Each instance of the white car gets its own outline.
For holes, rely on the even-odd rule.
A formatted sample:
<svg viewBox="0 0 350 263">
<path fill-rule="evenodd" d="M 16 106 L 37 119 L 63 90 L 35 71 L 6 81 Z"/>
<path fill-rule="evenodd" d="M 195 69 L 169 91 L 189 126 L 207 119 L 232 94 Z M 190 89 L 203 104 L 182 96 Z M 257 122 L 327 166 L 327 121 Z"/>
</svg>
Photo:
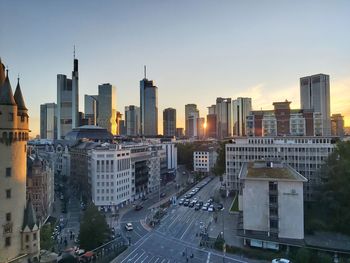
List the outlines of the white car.
<svg viewBox="0 0 350 263">
<path fill-rule="evenodd" d="M 125 229 L 128 231 L 134 230 L 133 229 L 132 223 L 128 223 L 125 225 Z"/>
<path fill-rule="evenodd" d="M 213 212 L 214 210 L 214 206 L 212 205 L 210 205 L 208 209 L 209 212 Z"/>
<path fill-rule="evenodd" d="M 291 261 L 287 259 L 281 258 L 276 258 L 278 259 L 274 259 L 273 258 L 272 263 L 291 263 Z"/>
</svg>

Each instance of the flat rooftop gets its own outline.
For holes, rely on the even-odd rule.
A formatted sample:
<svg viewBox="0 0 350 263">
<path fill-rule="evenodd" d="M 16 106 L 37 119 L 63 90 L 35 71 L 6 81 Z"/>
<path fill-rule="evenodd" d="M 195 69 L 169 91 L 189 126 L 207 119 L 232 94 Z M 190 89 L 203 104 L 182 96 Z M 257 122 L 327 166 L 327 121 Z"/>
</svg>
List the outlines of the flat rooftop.
<svg viewBox="0 0 350 263">
<path fill-rule="evenodd" d="M 242 170 L 239 177 L 246 179 L 271 179 L 288 180 L 307 181 L 307 179 L 301 175 L 294 169 L 288 165 L 281 163 L 277 162 L 265 161 L 257 161 L 253 162 L 250 162 L 243 165 Z"/>
</svg>

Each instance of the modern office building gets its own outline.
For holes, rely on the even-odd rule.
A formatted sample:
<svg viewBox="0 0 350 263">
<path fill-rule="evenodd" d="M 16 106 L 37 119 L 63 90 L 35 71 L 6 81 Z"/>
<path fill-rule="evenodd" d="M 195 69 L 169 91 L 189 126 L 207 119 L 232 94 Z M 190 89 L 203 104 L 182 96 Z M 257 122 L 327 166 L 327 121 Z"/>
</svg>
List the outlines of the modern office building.
<svg viewBox="0 0 350 263">
<path fill-rule="evenodd" d="M 198 136 L 198 128 L 199 110 L 192 112 L 191 111 L 186 121 L 187 126 L 186 135 L 187 137 L 192 138 L 197 138 Z"/>
<path fill-rule="evenodd" d="M 246 126 L 246 136 L 256 136 L 258 137 L 263 136 L 323 136 L 322 115 L 312 110 L 298 109 L 290 109 L 291 102 L 287 100 L 283 102 L 273 102 L 274 109 L 272 110 L 251 111 L 247 117 Z"/>
<path fill-rule="evenodd" d="M 41 105 L 40 106 L 40 138 L 43 139 L 57 139 L 57 105 L 54 103 L 46 103 Z"/>
<path fill-rule="evenodd" d="M 58 74 L 57 77 L 57 138 L 59 139 L 64 138 L 67 132 L 68 132 L 74 128 L 79 126 L 79 81 L 78 64 L 78 60 L 74 58 L 74 65 L 72 73 L 72 79 L 67 79 L 66 75 Z"/>
<path fill-rule="evenodd" d="M 316 75 L 308 76 L 300 78 L 300 99 L 301 109 L 311 109 L 315 112 L 321 113 L 322 119 L 323 133 L 322 131 L 323 136 L 331 136 L 330 103 L 330 88 L 329 75 L 321 74 Z"/>
<path fill-rule="evenodd" d="M 331 119 L 331 126 L 332 136 L 344 137 L 344 116 L 343 116 L 340 114 L 332 114 Z"/>
<path fill-rule="evenodd" d="M 242 227 L 238 226 L 238 235 L 244 238 L 244 244 L 256 247 L 278 250 L 281 244 L 285 245 L 287 244 L 299 246 L 303 244 L 304 232 L 303 184 L 307 183 L 307 179 L 290 166 L 279 162 L 267 161 L 256 161 L 254 162 L 244 163 L 240 171 L 239 178 L 241 182 L 241 188 L 239 196 L 240 209 L 244 218 L 240 219 L 243 222 Z"/>
<path fill-rule="evenodd" d="M 191 116 L 198 114 L 199 117 L 199 112 L 196 104 L 186 104 L 185 107 L 185 133 L 186 137 L 192 137 L 193 135 L 193 124 L 190 125 L 189 120 L 190 116 Z M 192 118 L 194 117 L 190 117 Z M 190 133 L 191 131 L 191 135 Z"/>
<path fill-rule="evenodd" d="M 22 94 L 19 79 L 14 96 L 11 86 L 8 71 L 5 76 L 5 68 L 0 59 L 0 128 L 1 132 L 0 143 L 0 150 L 1 154 L 0 163 L 0 191 L 1 195 L 0 208 L 0 224 L 1 228 L 0 247 L 0 262 L 25 262 L 38 260 L 40 249 L 40 226 L 36 218 L 31 201 L 26 202 L 26 189 L 27 143 L 29 136 L 29 119 L 28 112 Z"/>
<path fill-rule="evenodd" d="M 126 131 L 126 135 L 131 136 L 139 136 L 140 134 L 140 108 L 136 106 L 132 105 L 130 105 L 125 107 L 125 117 Z"/>
<path fill-rule="evenodd" d="M 119 128 L 118 126 L 119 130 L 119 135 L 122 135 L 123 136 L 127 134 L 125 122 L 125 120 L 120 120 L 119 123 Z"/>
<path fill-rule="evenodd" d="M 233 101 L 233 135 L 238 136 L 246 136 L 246 119 L 252 110 L 252 102 L 251 98 L 246 98 L 240 97 Z"/>
<path fill-rule="evenodd" d="M 176 128 L 176 136 L 177 138 L 181 138 L 184 137 L 184 128 Z"/>
<path fill-rule="evenodd" d="M 232 136 L 232 102 L 230 98 L 222 98 L 220 97 L 216 99 L 216 107 L 215 112 L 217 117 L 216 120 L 217 124 L 216 133 L 218 138 L 221 139 Z"/>
<path fill-rule="evenodd" d="M 117 133 L 116 116 L 116 110 L 117 106 L 116 99 L 116 87 L 108 83 L 104 83 L 106 84 L 99 85 L 98 88 L 98 102 L 97 125 L 104 128 L 105 128 L 114 135 L 118 134 Z"/>
<path fill-rule="evenodd" d="M 120 121 L 122 120 L 122 116 L 121 112 L 117 111 L 116 114 L 116 121 L 115 119 L 116 123 L 116 135 L 122 135 L 119 133 L 120 129 Z"/>
<path fill-rule="evenodd" d="M 163 136 L 168 136 L 172 137 L 176 135 L 176 109 L 170 108 L 168 108 L 163 111 Z"/>
<path fill-rule="evenodd" d="M 320 184 L 320 177 L 318 171 L 327 158 L 334 150 L 336 145 L 336 141 L 334 137 L 301 137 L 289 136 L 287 137 L 254 137 L 236 138 L 233 143 L 226 144 L 226 164 L 225 183 L 228 189 L 239 190 L 239 183 L 238 176 L 243 164 L 252 161 L 266 160 L 277 161 L 281 161 L 289 165 L 309 181 L 304 185 L 304 196 L 305 200 L 312 200 L 314 188 Z"/>
<path fill-rule="evenodd" d="M 98 104 L 98 95 L 85 95 L 84 98 L 84 110 L 85 118 L 88 119 L 88 125 L 96 125 L 97 123 Z"/>
<path fill-rule="evenodd" d="M 140 81 L 140 128 L 142 136 L 154 136 L 158 135 L 158 88 L 154 85 L 152 80 L 148 80 L 145 75 L 145 78 Z"/>
<path fill-rule="evenodd" d="M 208 138 L 216 138 L 217 136 L 216 132 L 217 122 L 216 114 L 208 114 L 207 117 L 206 127 L 205 136 Z"/>
<path fill-rule="evenodd" d="M 201 117 L 197 118 L 197 138 L 199 139 L 203 139 L 205 136 L 205 118 Z"/>
</svg>

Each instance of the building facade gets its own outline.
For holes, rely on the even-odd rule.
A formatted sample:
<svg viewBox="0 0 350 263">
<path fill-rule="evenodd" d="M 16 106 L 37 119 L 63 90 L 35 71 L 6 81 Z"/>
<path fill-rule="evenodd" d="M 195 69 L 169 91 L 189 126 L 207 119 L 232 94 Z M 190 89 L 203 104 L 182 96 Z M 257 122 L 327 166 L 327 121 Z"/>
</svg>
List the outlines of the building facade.
<svg viewBox="0 0 350 263">
<path fill-rule="evenodd" d="M 252 103 L 251 98 L 244 98 L 240 97 L 233 101 L 233 135 L 238 136 L 246 136 L 246 121 L 247 117 L 250 113 L 252 110 Z"/>
<path fill-rule="evenodd" d="M 136 106 L 132 105 L 130 105 L 125 107 L 125 117 L 126 131 L 126 135 L 131 136 L 139 136 L 140 134 L 140 108 Z"/>
<path fill-rule="evenodd" d="M 117 108 L 116 99 L 116 87 L 108 83 L 97 86 L 99 87 L 98 88 L 98 105 L 97 122 L 98 126 L 105 128 L 114 135 L 118 134 L 117 133 L 116 116 L 116 106 Z"/>
<path fill-rule="evenodd" d="M 41 105 L 40 106 L 40 138 L 43 139 L 57 139 L 57 104 L 53 103 L 46 103 Z"/>
<path fill-rule="evenodd" d="M 33 260 L 33 258 L 38 257 L 40 249 L 40 240 L 39 225 L 35 217 L 30 215 L 27 211 L 33 212 L 31 202 L 26 202 L 26 170 L 27 160 L 26 156 L 27 148 L 27 143 L 29 136 L 29 120 L 28 111 L 25 105 L 18 79 L 18 82 L 14 96 L 13 94 L 8 72 L 5 76 L 5 68 L 0 59 L 0 127 L 1 131 L 0 140 L 0 150 L 1 154 L 0 163 L 0 224 L 2 233 L 0 239 L 0 262 L 25 262 L 29 259 Z M 31 218 L 29 223 L 27 218 Z"/>
<path fill-rule="evenodd" d="M 230 98 L 220 98 L 220 97 L 216 99 L 216 111 L 215 109 L 216 115 L 216 125 L 217 123 L 216 133 L 218 138 L 221 139 L 232 136 L 232 102 Z"/>
<path fill-rule="evenodd" d="M 67 79 L 66 75 L 58 74 L 57 77 L 57 138 L 59 139 L 64 138 L 67 132 L 68 132 L 79 125 L 79 81 L 78 64 L 78 60 L 74 58 L 74 63 L 72 75 L 72 79 Z"/>
<path fill-rule="evenodd" d="M 340 114 L 332 114 L 331 119 L 331 126 L 332 136 L 344 137 L 344 116 L 343 116 Z"/>
<path fill-rule="evenodd" d="M 163 111 L 163 135 L 165 136 L 174 137 L 176 134 L 176 109 L 170 108 L 168 108 Z"/>
<path fill-rule="evenodd" d="M 193 137 L 193 117 L 194 115 L 198 115 L 199 117 L 199 112 L 196 104 L 186 104 L 185 107 L 185 133 L 186 137 Z M 189 119 L 191 115 L 191 125 Z"/>
<path fill-rule="evenodd" d="M 200 150 L 194 151 L 193 156 L 193 167 L 195 172 L 208 173 L 210 173 L 216 162 L 217 157 L 217 153 L 213 147 L 209 147 L 211 148 Z"/>
<path fill-rule="evenodd" d="M 323 131 L 322 134 L 325 136 L 331 136 L 330 103 L 330 88 L 329 75 L 321 74 L 316 75 L 308 76 L 300 78 L 300 101 L 301 109 L 311 109 L 315 112 L 319 112 L 321 114 Z"/>
<path fill-rule="evenodd" d="M 152 80 L 147 80 L 149 79 L 145 78 L 140 81 L 140 125 L 141 135 L 146 136 L 154 136 L 158 135 L 158 88 L 154 85 Z"/>
<path fill-rule="evenodd" d="M 329 155 L 333 152 L 336 145 L 336 140 L 332 137 L 251 137 L 246 138 L 236 138 L 233 143 L 226 144 L 226 166 L 225 183 L 228 189 L 239 190 L 239 183 L 238 176 L 241 168 L 244 163 L 252 161 L 265 160 L 282 161 L 289 165 L 308 180 L 304 185 L 304 196 L 305 200 L 312 200 L 315 187 L 320 184 L 320 179 L 318 171 Z"/>
<path fill-rule="evenodd" d="M 84 110 L 85 118 L 88 119 L 88 125 L 97 125 L 97 121 L 98 103 L 98 95 L 85 95 L 84 98 Z"/>
<path fill-rule="evenodd" d="M 241 184 L 241 188 L 239 197 L 240 209 L 242 212 L 242 219 L 243 223 L 241 228 L 238 232 L 244 239 L 245 244 L 255 247 L 274 249 L 278 250 L 280 243 L 285 244 L 291 242 L 292 244 L 301 243 L 304 238 L 303 184 L 308 180 L 300 174 L 294 169 L 289 166 L 279 162 L 263 161 L 244 163 L 240 172 L 239 177 Z"/>
</svg>

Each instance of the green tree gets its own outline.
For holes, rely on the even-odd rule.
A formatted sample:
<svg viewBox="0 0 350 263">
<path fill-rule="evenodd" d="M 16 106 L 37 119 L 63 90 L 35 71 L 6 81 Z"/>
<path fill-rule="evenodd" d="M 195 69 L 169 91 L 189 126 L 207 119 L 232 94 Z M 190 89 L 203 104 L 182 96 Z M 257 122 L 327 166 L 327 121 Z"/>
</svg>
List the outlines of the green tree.
<svg viewBox="0 0 350 263">
<path fill-rule="evenodd" d="M 226 161 L 225 146 L 227 142 L 228 144 L 228 141 L 223 141 L 225 142 L 221 142 L 219 146 L 218 151 L 217 150 L 218 155 L 216 163 L 213 169 L 213 173 L 218 176 L 222 176 L 225 172 L 225 165 Z"/>
<path fill-rule="evenodd" d="M 105 242 L 107 238 L 109 233 L 109 229 L 105 219 L 103 215 L 99 212 L 97 208 L 94 204 L 90 204 L 86 210 L 81 221 L 79 237 L 80 241 L 80 246 L 86 250 L 91 250 L 101 245 Z"/>
<path fill-rule="evenodd" d="M 183 144 L 177 144 L 178 160 L 178 164 L 183 165 L 185 165 L 186 169 L 191 170 L 193 170 L 193 153 L 195 150 L 195 143 L 187 143 Z"/>
<path fill-rule="evenodd" d="M 53 228 L 51 224 L 50 223 L 42 226 L 40 232 L 40 245 L 41 249 L 48 250 L 50 251 L 52 248 L 54 244 L 53 240 L 51 237 L 53 232 Z"/>
<path fill-rule="evenodd" d="M 311 254 L 309 250 L 305 248 L 302 248 L 298 249 L 296 256 L 296 262 L 301 263 L 309 263 L 311 258 Z"/>
</svg>

